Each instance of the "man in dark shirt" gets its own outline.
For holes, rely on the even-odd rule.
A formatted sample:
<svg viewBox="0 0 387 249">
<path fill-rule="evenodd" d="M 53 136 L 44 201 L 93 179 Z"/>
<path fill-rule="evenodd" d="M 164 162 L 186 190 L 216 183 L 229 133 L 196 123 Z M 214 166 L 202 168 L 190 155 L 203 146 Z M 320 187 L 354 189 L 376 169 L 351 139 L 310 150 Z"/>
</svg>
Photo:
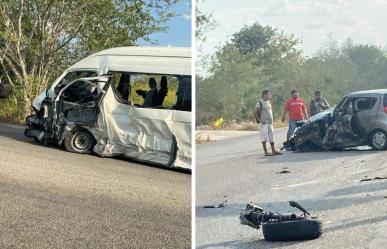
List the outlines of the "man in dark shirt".
<svg viewBox="0 0 387 249">
<path fill-rule="evenodd" d="M 325 110 L 330 108 L 329 104 L 328 103 L 325 98 L 322 97 L 322 95 L 321 91 L 316 91 L 315 94 L 315 98 L 311 100 L 309 108 L 309 112 L 310 116 L 313 116 Z"/>
</svg>

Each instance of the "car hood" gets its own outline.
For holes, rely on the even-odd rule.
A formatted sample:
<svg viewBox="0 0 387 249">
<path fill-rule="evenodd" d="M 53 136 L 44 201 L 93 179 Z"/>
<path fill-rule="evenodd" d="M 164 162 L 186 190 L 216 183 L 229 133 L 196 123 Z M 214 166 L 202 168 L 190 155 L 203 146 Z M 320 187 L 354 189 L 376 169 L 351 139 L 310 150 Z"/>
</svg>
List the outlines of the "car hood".
<svg viewBox="0 0 387 249">
<path fill-rule="evenodd" d="M 322 119 L 329 115 L 330 116 L 332 115 L 334 108 L 335 107 L 332 107 L 328 109 L 313 116 L 306 121 L 309 122 L 314 122 Z"/>
<path fill-rule="evenodd" d="M 41 106 L 41 104 L 46 97 L 47 95 L 46 96 L 46 91 L 44 91 L 36 97 L 33 101 L 32 105 L 36 110 L 40 110 Z"/>
<path fill-rule="evenodd" d="M 40 110 L 42 102 L 43 102 L 47 97 L 52 99 L 56 96 L 55 95 L 54 91 L 50 88 L 48 88 L 41 93 L 33 100 L 32 105 L 36 110 Z"/>
</svg>

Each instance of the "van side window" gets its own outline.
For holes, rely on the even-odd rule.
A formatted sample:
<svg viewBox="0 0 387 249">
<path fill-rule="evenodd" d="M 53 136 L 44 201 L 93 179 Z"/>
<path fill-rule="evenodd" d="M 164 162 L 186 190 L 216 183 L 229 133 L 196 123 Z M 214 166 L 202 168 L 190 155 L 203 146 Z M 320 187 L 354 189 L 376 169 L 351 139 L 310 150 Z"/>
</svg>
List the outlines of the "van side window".
<svg viewBox="0 0 387 249">
<path fill-rule="evenodd" d="M 175 107 L 175 109 L 185 111 L 191 111 L 192 96 L 191 77 L 185 76 L 181 77 L 180 76 L 180 81 L 178 90 L 177 95 L 177 99 Z"/>
<path fill-rule="evenodd" d="M 375 104 L 377 100 L 376 98 L 368 97 L 359 97 L 357 98 L 353 98 L 353 101 L 355 109 L 357 112 L 367 110 L 372 109 Z"/>
<path fill-rule="evenodd" d="M 122 72 L 111 72 L 113 77 L 114 90 L 117 97 L 122 101 L 126 103 L 141 107 L 163 109 L 171 109 L 175 106 L 177 95 L 176 95 L 179 83 L 178 77 L 170 75 L 158 75 Z"/>
<path fill-rule="evenodd" d="M 61 89 L 66 85 L 74 80 L 81 78 L 91 77 L 95 77 L 99 75 L 94 71 L 86 70 L 83 71 L 76 71 L 67 73 L 57 85 L 54 90 L 55 90 L 56 94 L 58 94 L 60 90 Z"/>
</svg>

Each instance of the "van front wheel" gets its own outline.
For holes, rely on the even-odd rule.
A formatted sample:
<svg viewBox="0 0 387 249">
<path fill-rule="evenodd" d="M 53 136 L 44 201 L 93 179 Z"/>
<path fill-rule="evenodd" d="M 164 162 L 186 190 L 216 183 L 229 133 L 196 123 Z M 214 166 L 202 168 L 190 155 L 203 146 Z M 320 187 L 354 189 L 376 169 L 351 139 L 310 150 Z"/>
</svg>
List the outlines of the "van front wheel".
<svg viewBox="0 0 387 249">
<path fill-rule="evenodd" d="M 378 150 L 382 150 L 386 148 L 387 142 L 387 135 L 385 131 L 381 129 L 375 129 L 370 135 L 369 140 L 369 144 L 373 149 Z"/>
<path fill-rule="evenodd" d="M 83 154 L 87 154 L 91 153 L 95 145 L 95 140 L 93 136 L 90 132 L 85 129 L 83 129 L 75 128 L 67 134 L 64 140 L 64 147 L 65 147 L 67 151 L 72 152 Z"/>
</svg>

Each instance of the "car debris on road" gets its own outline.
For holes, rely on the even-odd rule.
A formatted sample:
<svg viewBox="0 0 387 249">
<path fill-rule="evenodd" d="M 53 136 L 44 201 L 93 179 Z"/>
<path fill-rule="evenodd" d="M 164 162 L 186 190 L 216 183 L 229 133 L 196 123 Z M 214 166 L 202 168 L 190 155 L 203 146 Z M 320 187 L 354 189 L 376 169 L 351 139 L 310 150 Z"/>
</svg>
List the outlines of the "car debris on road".
<svg viewBox="0 0 387 249">
<path fill-rule="evenodd" d="M 223 203 L 211 205 L 204 205 L 203 208 L 224 208 L 226 206 L 224 201 Z"/>
<path fill-rule="evenodd" d="M 239 219 L 242 225 L 246 225 L 258 230 L 262 225 L 263 235 L 266 241 L 286 241 L 309 240 L 318 238 L 322 233 L 322 225 L 320 220 L 315 217 L 311 217 L 309 212 L 296 202 L 294 201 L 289 201 L 290 206 L 298 209 L 302 211 L 303 215 L 289 214 L 281 214 L 277 212 L 267 211 L 265 213 L 262 207 L 248 203 L 245 209 L 241 211 Z"/>
<path fill-rule="evenodd" d="M 360 182 L 368 181 L 377 180 L 382 180 L 387 179 L 387 177 L 375 177 L 373 178 L 365 178 L 360 180 Z"/>
</svg>

